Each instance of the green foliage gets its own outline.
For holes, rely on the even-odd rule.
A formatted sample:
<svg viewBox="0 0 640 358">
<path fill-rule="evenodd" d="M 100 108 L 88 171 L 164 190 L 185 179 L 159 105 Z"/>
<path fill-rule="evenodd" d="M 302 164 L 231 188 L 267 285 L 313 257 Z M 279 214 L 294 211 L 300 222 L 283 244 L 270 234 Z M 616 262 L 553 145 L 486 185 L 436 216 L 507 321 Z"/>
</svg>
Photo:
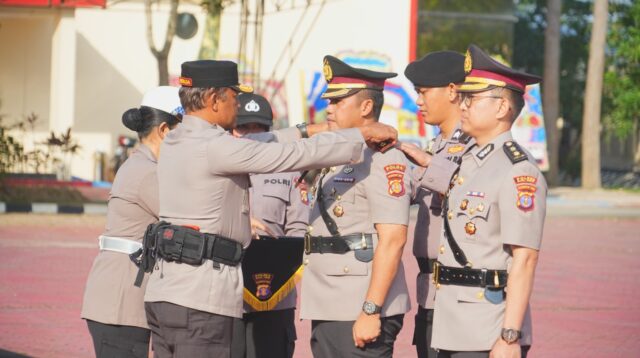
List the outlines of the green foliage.
<svg viewBox="0 0 640 358">
<path fill-rule="evenodd" d="M 605 108 L 604 125 L 607 130 L 614 133 L 620 138 L 624 138 L 637 129 L 640 117 L 640 3 L 636 1 L 629 3 L 625 2 L 611 4 L 612 19 L 608 41 L 609 48 L 608 57 L 608 68 L 605 75 Z"/>
<path fill-rule="evenodd" d="M 421 57 L 429 52 L 441 50 L 452 50 L 464 53 L 470 43 L 476 44 L 494 55 L 498 54 L 510 61 L 512 54 L 514 5 L 512 0 L 475 1 L 461 0 L 421 0 L 419 6 L 420 13 L 418 37 L 418 50 L 417 57 Z"/>
</svg>

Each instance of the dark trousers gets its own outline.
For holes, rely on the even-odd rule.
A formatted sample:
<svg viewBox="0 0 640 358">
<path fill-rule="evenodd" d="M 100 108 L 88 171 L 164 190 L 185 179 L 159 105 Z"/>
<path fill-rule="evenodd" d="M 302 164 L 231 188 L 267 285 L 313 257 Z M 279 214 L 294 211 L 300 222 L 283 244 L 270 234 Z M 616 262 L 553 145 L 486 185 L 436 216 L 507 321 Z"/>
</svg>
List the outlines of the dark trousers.
<svg viewBox="0 0 640 358">
<path fill-rule="evenodd" d="M 146 302 L 145 306 L 148 323 L 152 333 L 152 345 L 155 358 L 183 358 L 206 357 L 226 358 L 230 357 L 231 338 L 233 325 L 233 318 L 192 309 L 166 302 Z"/>
<path fill-rule="evenodd" d="M 92 338 L 94 346 L 95 354 L 97 358 L 110 358 L 114 357 L 131 358 L 144 358 L 148 357 L 150 335 L 150 331 L 144 328 L 129 326 L 113 325 L 87 320 L 88 329 Z"/>
<path fill-rule="evenodd" d="M 438 353 L 437 358 L 488 358 L 491 351 L 487 351 L 469 352 L 467 351 L 463 352 L 440 350 Z M 521 346 L 521 358 L 526 358 L 529 350 L 531 346 Z"/>
<path fill-rule="evenodd" d="M 234 325 L 232 341 L 232 358 L 292 358 L 294 352 L 296 336 L 295 321 L 295 311 L 292 309 L 258 312 L 253 312 L 244 314 L 243 319 L 234 319 Z"/>
<path fill-rule="evenodd" d="M 368 343 L 362 349 L 355 346 L 352 330 L 354 321 L 312 321 L 311 347 L 314 358 L 345 358 L 358 357 L 362 358 L 375 357 L 392 357 L 394 344 L 396 338 L 402 327 L 404 315 L 397 315 L 395 316 L 381 318 L 381 333 L 375 342 Z"/>
<path fill-rule="evenodd" d="M 412 344 L 416 346 L 417 356 L 419 358 L 437 358 L 437 353 L 431 346 L 431 341 L 434 309 L 427 309 L 419 306 L 415 319 L 415 326 L 413 340 Z"/>
</svg>

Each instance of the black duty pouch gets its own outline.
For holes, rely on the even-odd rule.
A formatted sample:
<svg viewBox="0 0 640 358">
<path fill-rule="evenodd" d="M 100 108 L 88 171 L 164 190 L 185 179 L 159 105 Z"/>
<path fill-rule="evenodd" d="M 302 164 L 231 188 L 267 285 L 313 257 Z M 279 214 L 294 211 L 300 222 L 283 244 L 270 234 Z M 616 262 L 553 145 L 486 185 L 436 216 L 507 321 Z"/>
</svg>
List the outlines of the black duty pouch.
<svg viewBox="0 0 640 358">
<path fill-rule="evenodd" d="M 172 225 L 164 228 L 158 231 L 157 238 L 157 247 L 158 255 L 167 262 L 175 261 L 192 265 L 202 265 L 205 256 L 206 244 L 206 238 L 204 234 L 192 228 L 181 226 Z"/>
</svg>

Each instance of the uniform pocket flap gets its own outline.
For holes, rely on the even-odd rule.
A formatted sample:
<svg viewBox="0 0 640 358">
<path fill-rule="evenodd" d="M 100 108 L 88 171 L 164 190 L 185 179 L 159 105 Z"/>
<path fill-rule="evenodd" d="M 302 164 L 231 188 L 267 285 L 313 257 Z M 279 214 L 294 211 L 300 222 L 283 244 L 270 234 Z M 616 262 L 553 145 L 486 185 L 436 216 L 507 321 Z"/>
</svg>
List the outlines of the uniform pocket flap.
<svg viewBox="0 0 640 358">
<path fill-rule="evenodd" d="M 489 303 L 484 296 L 484 289 L 479 287 L 475 288 L 463 288 L 457 292 L 457 302 L 478 303 Z"/>
<path fill-rule="evenodd" d="M 331 276 L 366 276 L 368 273 L 368 264 L 359 261 L 352 255 L 354 254 L 350 252 L 343 255 L 334 255 L 340 258 L 329 263 L 325 264 L 322 269 L 324 274 Z"/>
</svg>

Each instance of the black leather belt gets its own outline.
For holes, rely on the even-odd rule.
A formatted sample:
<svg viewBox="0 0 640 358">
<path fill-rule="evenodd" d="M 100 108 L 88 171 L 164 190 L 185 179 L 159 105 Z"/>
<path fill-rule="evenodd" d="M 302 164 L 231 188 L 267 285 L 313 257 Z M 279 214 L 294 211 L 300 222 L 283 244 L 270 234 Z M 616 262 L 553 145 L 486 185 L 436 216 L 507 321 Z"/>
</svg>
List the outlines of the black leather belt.
<svg viewBox="0 0 640 358">
<path fill-rule="evenodd" d="M 502 288 L 506 287 L 508 275 L 506 270 L 473 269 L 469 268 L 451 267 L 441 265 L 437 260 L 434 264 L 433 284 L 454 285 L 472 287 L 487 287 Z"/>
<path fill-rule="evenodd" d="M 434 259 L 429 259 L 422 257 L 416 257 L 416 258 L 419 268 L 421 274 L 429 274 L 433 273 L 433 267 L 435 263 L 438 260 Z"/>
<path fill-rule="evenodd" d="M 351 251 L 373 249 L 373 238 L 371 234 L 365 234 L 361 233 L 343 236 L 331 237 L 322 237 L 306 235 L 305 234 L 304 243 L 305 254 L 316 253 L 329 253 L 342 254 Z"/>
</svg>

